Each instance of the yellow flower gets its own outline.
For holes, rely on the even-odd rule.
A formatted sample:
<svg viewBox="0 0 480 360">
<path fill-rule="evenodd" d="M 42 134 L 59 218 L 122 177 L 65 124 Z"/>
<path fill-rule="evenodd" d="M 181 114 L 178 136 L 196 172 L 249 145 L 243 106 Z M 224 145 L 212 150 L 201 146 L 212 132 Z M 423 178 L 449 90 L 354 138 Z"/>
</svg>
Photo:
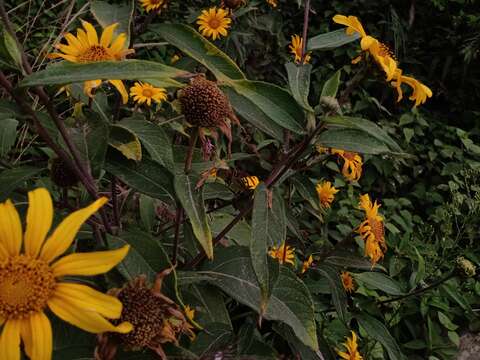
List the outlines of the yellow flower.
<svg viewBox="0 0 480 360">
<path fill-rule="evenodd" d="M 368 194 L 360 195 L 360 206 L 365 212 L 366 219 L 361 223 L 357 231 L 361 236 L 365 243 L 365 256 L 370 257 L 373 266 L 382 258 L 387 249 L 384 234 L 384 227 L 383 218 L 377 213 L 380 206 L 376 201 L 372 203 Z"/>
<path fill-rule="evenodd" d="M 118 61 L 122 60 L 129 54 L 133 53 L 134 49 L 125 49 L 124 45 L 127 38 L 125 32 L 114 38 L 114 31 L 118 24 L 113 24 L 106 27 L 103 32 L 99 41 L 97 33 L 93 25 L 83 20 L 82 25 L 84 29 L 78 28 L 76 37 L 70 33 L 65 34 L 68 45 L 58 43 L 55 47 L 62 52 L 50 54 L 49 58 L 62 58 L 70 62 L 79 63 L 86 63 L 104 61 Z M 120 92 L 124 104 L 128 102 L 128 94 L 122 81 L 120 80 L 107 80 Z M 84 82 L 84 91 L 90 97 L 92 97 L 92 90 L 100 85 L 103 80 L 90 80 Z"/>
<path fill-rule="evenodd" d="M 145 10 L 147 12 L 161 8 L 161 7 L 166 5 L 166 0 L 140 0 L 141 5 Z"/>
<path fill-rule="evenodd" d="M 415 107 L 426 102 L 427 98 L 432 97 L 432 91 L 425 85 L 419 81 L 412 77 L 402 75 L 401 69 L 397 69 L 393 77 L 392 85 L 396 88 L 398 94 L 397 101 L 398 103 L 403 97 L 403 92 L 401 86 L 404 83 L 410 86 L 413 91 L 409 99 L 415 102 L 414 108 Z"/>
<path fill-rule="evenodd" d="M 172 65 L 178 62 L 181 58 L 182 57 L 178 54 L 174 54 L 171 59 L 170 62 Z"/>
<path fill-rule="evenodd" d="M 346 343 L 345 341 L 344 345 L 346 349 L 346 352 L 336 350 L 338 355 L 343 359 L 346 360 L 363 360 L 363 358 L 358 351 L 357 337 L 355 333 L 356 332 L 351 331 L 351 338 L 347 338 Z"/>
<path fill-rule="evenodd" d="M 223 36 L 227 36 L 228 33 L 227 30 L 230 26 L 232 20 L 229 16 L 229 12 L 221 8 L 212 7 L 208 10 L 202 10 L 201 15 L 197 19 L 197 24 L 200 25 L 199 29 L 204 36 L 210 37 L 214 40 Z"/>
<path fill-rule="evenodd" d="M 187 318 L 191 321 L 195 320 L 194 319 L 195 313 L 195 309 L 190 308 L 190 306 L 188 305 L 186 305 L 184 311 L 185 314 Z"/>
<path fill-rule="evenodd" d="M 336 154 L 341 157 L 344 161 L 342 172 L 346 179 L 350 181 L 358 181 L 362 174 L 362 170 L 363 162 L 361 157 L 358 153 L 337 149 L 331 149 L 331 154 Z"/>
<path fill-rule="evenodd" d="M 259 185 L 260 181 L 258 177 L 256 176 L 248 176 L 240 179 L 241 182 L 243 186 L 247 189 L 253 190 Z"/>
<path fill-rule="evenodd" d="M 277 258 L 280 263 L 281 264 L 286 263 L 294 265 L 295 263 L 294 248 L 293 248 L 288 245 L 285 248 L 285 244 L 283 244 L 278 248 L 274 246 L 269 252 L 269 255 L 273 258 Z"/>
<path fill-rule="evenodd" d="M 295 61 L 298 65 L 299 64 L 301 63 L 303 47 L 303 39 L 298 35 L 292 35 L 291 39 L 291 43 L 289 46 L 290 51 L 295 57 Z M 311 57 L 309 53 L 308 52 L 305 56 L 304 63 L 308 63 L 311 59 Z"/>
<path fill-rule="evenodd" d="M 310 255 L 307 260 L 303 262 L 302 267 L 301 273 L 303 274 L 304 273 L 310 268 L 313 262 L 313 258 L 312 255 Z"/>
<path fill-rule="evenodd" d="M 74 212 L 64 219 L 48 237 L 53 218 L 53 205 L 50 195 L 46 189 L 41 188 L 28 193 L 29 203 L 26 219 L 26 229 L 23 235 L 19 214 L 10 200 L 0 204 L 0 325 L 4 325 L 0 338 L 0 358 L 7 360 L 20 359 L 20 344 L 22 340 L 25 351 L 30 359 L 35 360 L 51 359 L 52 351 L 52 330 L 50 322 L 44 311 L 48 309 L 61 319 L 86 331 L 94 333 L 109 332 L 129 333 L 133 326 L 126 321 L 114 327 L 106 318 L 118 320 L 122 311 L 122 303 L 113 297 L 106 295 L 76 281 L 69 281 L 62 279 L 66 276 L 98 275 L 108 271 L 121 262 L 128 252 L 129 246 L 114 250 L 98 252 L 71 254 L 61 257 L 71 246 L 81 225 L 103 205 L 107 202 L 107 198 L 100 198 L 87 207 Z"/>
<path fill-rule="evenodd" d="M 335 15 L 332 20 L 336 23 L 347 26 L 346 33 L 349 35 L 353 35 L 354 32 L 357 32 L 362 38 L 366 36 L 368 36 L 367 35 L 362 25 L 358 19 L 357 17 L 353 16 Z"/>
<path fill-rule="evenodd" d="M 271 7 L 276 8 L 278 5 L 278 0 L 266 0 L 266 1 Z"/>
<path fill-rule="evenodd" d="M 340 191 L 333 186 L 332 186 L 331 182 L 327 181 L 323 181 L 325 182 L 319 183 L 316 186 L 316 190 L 319 197 L 319 200 L 323 208 L 330 208 L 330 206 L 334 199 L 335 194 Z"/>
<path fill-rule="evenodd" d="M 354 285 L 353 279 L 349 272 L 342 271 L 341 274 L 341 278 L 343 286 L 345 290 L 345 291 L 349 293 L 354 291 L 355 288 Z"/>
<path fill-rule="evenodd" d="M 146 102 L 148 106 L 151 106 L 152 99 L 155 103 L 159 103 L 167 99 L 166 90 L 163 88 L 157 88 L 147 83 L 135 82 L 134 86 L 130 88 L 130 94 L 137 103 L 142 104 Z"/>
</svg>

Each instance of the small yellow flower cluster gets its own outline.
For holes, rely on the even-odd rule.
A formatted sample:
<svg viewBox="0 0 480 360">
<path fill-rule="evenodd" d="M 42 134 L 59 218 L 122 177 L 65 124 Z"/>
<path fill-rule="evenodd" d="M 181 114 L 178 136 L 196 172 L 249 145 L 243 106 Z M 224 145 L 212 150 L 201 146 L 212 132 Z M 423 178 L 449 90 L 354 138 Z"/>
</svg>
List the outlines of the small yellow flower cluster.
<svg viewBox="0 0 480 360">
<path fill-rule="evenodd" d="M 292 35 L 291 40 L 291 42 L 289 46 L 290 51 L 294 56 L 294 61 L 298 64 L 302 63 L 303 45 L 303 39 L 298 35 Z M 307 53 L 304 57 L 303 64 L 309 63 L 311 59 L 311 57 L 310 53 Z"/>
<path fill-rule="evenodd" d="M 426 102 L 426 100 L 432 96 L 432 91 L 424 84 L 412 77 L 403 75 L 391 50 L 384 44 L 370 35 L 367 35 L 362 25 L 356 16 L 352 16 L 336 15 L 332 18 L 334 22 L 347 26 L 346 32 L 348 35 L 359 34 L 361 38 L 361 49 L 371 55 L 379 66 L 384 72 L 386 76 L 386 81 L 389 82 L 394 86 L 398 93 L 397 102 L 403 98 L 403 91 L 400 85 L 405 84 L 411 87 L 412 93 L 408 99 L 415 101 L 415 107 Z M 355 63 L 359 61 L 358 58 L 353 61 Z"/>
<path fill-rule="evenodd" d="M 197 19 L 197 23 L 199 27 L 200 32 L 205 36 L 210 37 L 214 40 L 222 36 L 226 37 L 228 33 L 227 30 L 232 22 L 229 11 L 221 8 L 213 7 L 207 10 L 202 10 L 201 15 Z"/>
<path fill-rule="evenodd" d="M 345 349 L 346 347 L 346 351 L 341 351 L 337 350 L 337 353 L 342 359 L 347 360 L 363 360 L 363 358 L 360 354 L 358 350 L 357 336 L 355 332 L 351 331 L 351 337 L 347 339 L 345 343 L 344 344 Z"/>
</svg>

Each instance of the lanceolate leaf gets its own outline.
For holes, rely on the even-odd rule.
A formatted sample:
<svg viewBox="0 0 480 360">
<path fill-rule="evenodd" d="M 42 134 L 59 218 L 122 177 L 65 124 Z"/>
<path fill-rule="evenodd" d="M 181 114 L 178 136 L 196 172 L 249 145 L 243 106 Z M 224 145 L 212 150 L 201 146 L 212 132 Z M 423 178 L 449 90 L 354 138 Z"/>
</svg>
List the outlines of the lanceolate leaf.
<svg viewBox="0 0 480 360">
<path fill-rule="evenodd" d="M 317 269 L 320 273 L 327 278 L 331 292 L 332 296 L 332 301 L 339 317 L 346 324 L 347 316 L 347 299 L 345 291 L 343 287 L 341 279 L 338 271 L 334 268 L 330 266 L 326 265 L 321 265 Z"/>
<path fill-rule="evenodd" d="M 6 155 L 10 150 L 15 143 L 17 135 L 16 130 L 18 125 L 18 121 L 14 119 L 6 118 L 8 119 L 0 119 L 0 158 Z"/>
<path fill-rule="evenodd" d="M 363 272 L 365 273 L 354 274 L 354 276 L 357 281 L 365 283 L 368 287 L 381 290 L 388 294 L 393 295 L 401 295 L 405 293 L 397 282 L 386 275 L 381 273 L 373 272 Z"/>
<path fill-rule="evenodd" d="M 335 48 L 349 43 L 359 39 L 359 34 L 355 32 L 355 33 L 351 35 L 347 35 L 344 29 L 340 29 L 334 31 L 318 35 L 311 38 L 307 41 L 307 46 L 308 50 L 327 50 Z"/>
<path fill-rule="evenodd" d="M 185 71 L 155 62 L 142 60 L 122 60 L 124 61 L 111 62 L 107 61 L 84 64 L 70 63 L 64 61 L 50 65 L 44 70 L 36 72 L 24 78 L 19 85 L 23 87 L 28 87 L 40 85 L 45 85 L 66 84 L 88 80 L 103 79 L 135 80 L 154 79 L 165 81 L 165 85 L 171 82 L 174 87 L 178 87 L 178 82 L 172 80 L 173 78 L 186 75 Z"/>
<path fill-rule="evenodd" d="M 298 65 L 294 63 L 288 63 L 285 65 L 288 75 L 289 84 L 292 95 L 299 105 L 303 107 L 306 111 L 313 112 L 313 108 L 309 105 L 308 98 L 309 93 L 310 89 L 310 76 L 312 68 L 311 64 Z"/>
<path fill-rule="evenodd" d="M 390 152 L 389 148 L 382 142 L 376 138 L 367 134 L 363 131 L 355 129 L 337 129 L 331 129 L 324 132 L 320 135 L 317 142 L 320 146 L 346 150 L 366 154 L 382 154 Z"/>
<path fill-rule="evenodd" d="M 239 79 L 245 79 L 244 75 L 236 63 L 218 48 L 189 26 L 181 24 L 169 24 L 165 23 L 154 26 L 151 26 L 151 30 L 156 32 L 168 42 L 209 69 L 215 76 L 218 80 Z"/>
<path fill-rule="evenodd" d="M 113 124 L 110 128 L 110 137 L 108 140 L 109 145 L 120 151 L 127 159 L 138 161 L 142 160 L 142 151 L 141 144 L 138 138 L 134 133 L 127 129 Z"/>
<path fill-rule="evenodd" d="M 321 94 L 321 97 L 336 97 L 338 89 L 340 82 L 341 69 L 340 69 L 331 77 L 324 83 Z"/>
<path fill-rule="evenodd" d="M 201 245 L 209 259 L 213 259 L 213 242 L 212 235 L 205 210 L 202 189 L 196 190 L 195 188 L 198 179 L 183 174 L 179 174 L 175 176 L 174 186 L 176 194 L 186 213 L 190 221 L 195 236 Z"/>
<path fill-rule="evenodd" d="M 28 166 L 22 167 L 3 170 L 0 174 L 0 202 L 3 202 L 9 196 L 11 192 L 18 188 L 23 187 L 25 182 L 39 173 L 44 169 Z"/>
</svg>

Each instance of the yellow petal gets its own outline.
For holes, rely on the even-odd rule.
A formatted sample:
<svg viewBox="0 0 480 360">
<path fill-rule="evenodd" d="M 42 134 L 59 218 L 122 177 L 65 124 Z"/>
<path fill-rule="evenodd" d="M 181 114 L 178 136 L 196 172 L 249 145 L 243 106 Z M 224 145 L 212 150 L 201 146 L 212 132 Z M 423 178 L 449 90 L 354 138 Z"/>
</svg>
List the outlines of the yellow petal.
<svg viewBox="0 0 480 360">
<path fill-rule="evenodd" d="M 86 310 L 60 298 L 53 296 L 48 302 L 49 307 L 53 313 L 63 320 L 88 332 L 95 333 L 111 332 L 128 333 L 134 328 L 130 323 L 124 322 L 117 326 L 112 325 L 109 321 L 96 312 L 92 311 Z"/>
<path fill-rule="evenodd" d="M 70 46 L 76 48 L 80 51 L 84 49 L 83 48 L 82 44 L 74 35 L 70 33 L 66 33 L 65 36 L 64 36 Z"/>
<path fill-rule="evenodd" d="M 67 275 L 85 275 L 83 276 L 101 274 L 109 271 L 124 259 L 129 250 L 130 246 L 128 244 L 120 249 L 87 253 L 75 253 L 63 257 L 53 264 L 51 266 L 55 276 L 59 277 Z"/>
<path fill-rule="evenodd" d="M 100 44 L 105 47 L 105 48 L 109 46 L 112 40 L 114 31 L 118 25 L 118 23 L 114 23 L 106 27 L 103 31 L 102 36 L 101 34 Z"/>
<path fill-rule="evenodd" d="M 29 205 L 26 222 L 26 227 L 24 243 L 25 249 L 25 253 L 33 257 L 37 256 L 42 246 L 46 236 L 51 226 L 53 218 L 53 207 L 52 200 L 48 191 L 43 188 L 28 192 Z"/>
<path fill-rule="evenodd" d="M 0 243 L 10 255 L 17 255 L 20 251 L 22 240 L 22 228 L 20 220 L 18 213 L 13 204 L 9 199 L 4 203 L 0 203 Z"/>
<path fill-rule="evenodd" d="M 374 44 L 378 44 L 378 40 L 371 36 L 366 36 L 362 38 L 360 43 L 361 45 L 362 50 L 364 50 L 364 51 L 368 49 L 374 45 Z"/>
<path fill-rule="evenodd" d="M 111 319 L 116 319 L 120 317 L 122 310 L 122 303 L 116 298 L 112 296 L 104 294 L 93 289 L 91 287 L 80 284 L 70 283 L 58 283 L 57 287 L 56 287 L 54 296 L 64 301 L 69 302 L 78 307 L 86 310 L 99 313 L 101 315 Z"/>
<path fill-rule="evenodd" d="M 120 33 L 113 42 L 110 48 L 111 53 L 114 54 L 118 53 L 119 52 L 124 48 L 124 46 L 126 39 L 126 34 L 124 33 Z"/>
<path fill-rule="evenodd" d="M 20 320 L 8 320 L 5 324 L 2 332 L 0 338 L 0 359 L 4 360 L 20 360 Z"/>
<path fill-rule="evenodd" d="M 6 259 L 9 255 L 8 252 L 2 243 L 0 243 L 0 260 Z M 1 322 L 0 320 L 0 324 L 1 326 Z"/>
<path fill-rule="evenodd" d="M 27 319 L 23 321 L 28 323 L 30 331 L 22 331 L 22 338 L 24 342 L 27 353 L 32 360 L 51 360 L 53 343 L 52 336 L 52 328 L 49 320 L 43 312 L 39 312 L 32 315 Z"/>
<path fill-rule="evenodd" d="M 98 45 L 98 38 L 97 33 L 93 25 L 86 21 L 82 20 L 82 24 L 85 30 L 86 30 L 87 36 L 89 43 L 89 45 Z"/>
<path fill-rule="evenodd" d="M 40 257 L 45 261 L 50 262 L 65 252 L 71 245 L 76 235 L 82 224 L 102 206 L 109 200 L 105 197 L 103 197 L 98 199 L 93 203 L 87 207 L 76 211 L 65 218 L 59 225 L 47 240 L 41 252 Z"/>
<path fill-rule="evenodd" d="M 32 351 L 33 343 L 32 332 L 30 324 L 30 320 L 28 316 L 27 318 L 21 320 L 20 327 L 20 334 L 24 347 L 24 349 L 29 358 L 32 358 Z"/>
<path fill-rule="evenodd" d="M 102 81 L 100 80 L 89 80 L 84 82 L 84 92 L 87 96 L 92 97 L 93 97 L 92 90 L 97 87 L 100 86 Z"/>
<path fill-rule="evenodd" d="M 122 81 L 120 80 L 109 80 L 109 81 L 120 93 L 122 97 L 122 101 L 124 105 L 125 104 L 128 102 L 128 93 Z"/>
</svg>

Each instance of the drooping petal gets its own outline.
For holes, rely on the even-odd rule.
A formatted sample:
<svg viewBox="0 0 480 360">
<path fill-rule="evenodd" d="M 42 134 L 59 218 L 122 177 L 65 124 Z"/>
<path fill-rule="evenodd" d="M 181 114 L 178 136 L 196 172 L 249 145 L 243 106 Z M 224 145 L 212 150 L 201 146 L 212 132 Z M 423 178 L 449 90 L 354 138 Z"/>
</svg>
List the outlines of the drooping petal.
<svg viewBox="0 0 480 360">
<path fill-rule="evenodd" d="M 20 320 L 8 320 L 5 324 L 2 332 L 0 338 L 0 359 L 16 360 L 20 360 Z"/>
<path fill-rule="evenodd" d="M 122 97 L 122 101 L 124 105 L 125 104 L 128 102 L 128 93 L 122 81 L 120 80 L 109 80 L 109 81 L 120 93 Z"/>
<path fill-rule="evenodd" d="M 100 80 L 89 80 L 84 82 L 84 92 L 87 96 L 92 97 L 93 97 L 92 90 L 97 87 L 101 85 L 102 81 Z"/>
<path fill-rule="evenodd" d="M 100 43 L 103 47 L 107 48 L 110 44 L 112 40 L 114 31 L 118 25 L 118 23 L 115 23 L 108 26 L 104 29 L 102 34 L 101 36 Z"/>
<path fill-rule="evenodd" d="M 45 243 L 41 251 L 40 257 L 45 261 L 50 262 L 65 252 L 71 245 L 78 231 L 83 223 L 109 200 L 105 197 L 97 199 L 97 200 L 87 207 L 76 211 L 65 218 L 59 225 Z"/>
<path fill-rule="evenodd" d="M 81 275 L 85 276 L 90 275 L 98 275 L 109 271 L 124 259 L 129 250 L 130 246 L 126 245 L 124 247 L 114 250 L 85 253 L 75 253 L 63 257 L 53 264 L 51 265 L 54 275 L 57 277 L 68 275 Z"/>
<path fill-rule="evenodd" d="M 97 312 L 86 310 L 60 298 L 53 296 L 48 302 L 49 308 L 61 319 L 88 332 L 95 333 L 111 332 L 128 333 L 134 328 L 130 323 L 124 322 L 116 326 L 112 324 Z"/>
<path fill-rule="evenodd" d="M 20 250 L 22 242 L 22 228 L 19 215 L 13 204 L 9 199 L 4 203 L 0 203 L 0 242 L 8 253 L 10 255 L 17 255 Z"/>
<path fill-rule="evenodd" d="M 26 352 L 32 360 L 50 360 L 52 356 L 52 349 L 53 345 L 52 334 L 52 328 L 49 319 L 43 312 L 39 312 L 32 315 L 23 322 L 28 322 L 29 331 L 22 329 L 22 338 L 25 345 Z"/>
<path fill-rule="evenodd" d="M 105 317 L 111 319 L 116 319 L 120 317 L 122 310 L 122 303 L 116 298 L 112 296 L 104 294 L 91 288 L 91 287 L 80 284 L 70 283 L 63 283 L 58 283 L 58 284 L 55 290 L 55 296 L 63 301 L 68 302 L 78 307 L 89 311 L 96 312 Z"/>
<path fill-rule="evenodd" d="M 97 45 L 98 45 L 98 38 L 97 33 L 93 25 L 86 21 L 82 20 L 82 24 L 86 32 L 88 40 L 90 46 Z"/>
<path fill-rule="evenodd" d="M 53 218 L 53 204 L 49 192 L 43 188 L 28 192 L 29 206 L 26 221 L 25 241 L 24 245 L 26 254 L 36 258 L 44 242 L 46 236 L 51 226 Z"/>
</svg>

